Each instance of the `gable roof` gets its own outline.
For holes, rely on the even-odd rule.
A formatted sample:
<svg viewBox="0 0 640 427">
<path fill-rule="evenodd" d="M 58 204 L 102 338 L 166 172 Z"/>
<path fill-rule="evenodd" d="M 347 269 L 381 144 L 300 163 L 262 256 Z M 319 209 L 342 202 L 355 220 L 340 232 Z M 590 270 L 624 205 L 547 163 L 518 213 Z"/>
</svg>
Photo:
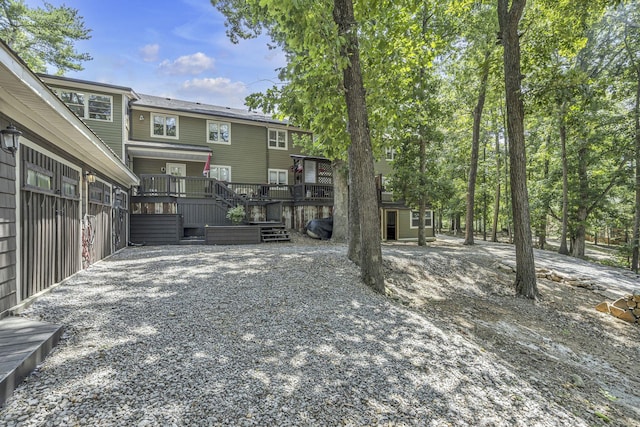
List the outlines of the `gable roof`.
<svg viewBox="0 0 640 427">
<path fill-rule="evenodd" d="M 105 83 L 96 82 L 60 76 L 45 74 L 41 73 L 37 73 L 37 76 L 43 80 L 46 84 L 56 85 L 85 90 L 101 90 L 105 92 L 118 93 L 128 94 L 131 98 L 136 99 L 139 97 L 132 88 Z"/>
<path fill-rule="evenodd" d="M 126 186 L 138 185 L 139 179 L 96 134 L 63 103 L 42 80 L 31 71 L 24 61 L 4 43 L 0 39 L 0 102 L 2 113 L 21 127 L 29 130 L 82 162 L 95 171 L 103 174 Z"/>
<path fill-rule="evenodd" d="M 192 114 L 197 114 L 234 119 L 238 119 L 277 125 L 288 125 L 288 121 L 278 120 L 271 116 L 256 112 L 246 110 L 200 103 L 155 96 L 144 94 L 138 94 L 139 98 L 131 103 L 131 107 L 144 107 L 152 109 L 156 109 L 167 110 Z"/>
</svg>

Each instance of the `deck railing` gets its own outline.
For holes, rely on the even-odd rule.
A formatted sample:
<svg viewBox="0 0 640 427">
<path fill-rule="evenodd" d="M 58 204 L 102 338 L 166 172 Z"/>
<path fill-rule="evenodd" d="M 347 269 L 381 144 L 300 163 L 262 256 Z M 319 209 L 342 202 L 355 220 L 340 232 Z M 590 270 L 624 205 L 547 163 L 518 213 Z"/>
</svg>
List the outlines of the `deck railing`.
<svg viewBox="0 0 640 427">
<path fill-rule="evenodd" d="M 315 200 L 321 201 L 333 200 L 333 185 L 305 184 L 286 185 L 272 184 L 226 183 L 213 178 L 199 177 L 181 177 L 163 174 L 140 174 L 140 186 L 134 190 L 134 196 L 155 196 L 201 198 L 214 197 L 234 206 L 242 201 L 292 201 Z"/>
</svg>

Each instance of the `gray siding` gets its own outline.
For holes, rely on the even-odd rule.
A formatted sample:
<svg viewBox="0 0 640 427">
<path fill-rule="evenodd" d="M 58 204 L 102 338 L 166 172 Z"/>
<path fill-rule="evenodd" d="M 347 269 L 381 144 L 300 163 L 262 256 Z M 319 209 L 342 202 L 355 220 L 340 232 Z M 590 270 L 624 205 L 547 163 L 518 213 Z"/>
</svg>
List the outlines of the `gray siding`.
<svg viewBox="0 0 640 427">
<path fill-rule="evenodd" d="M 162 214 L 138 214 L 136 215 L 131 215 L 130 220 L 131 227 L 130 234 L 131 241 L 137 243 L 144 243 L 148 245 L 167 244 L 177 244 L 182 236 L 182 224 L 180 215 Z"/>
<path fill-rule="evenodd" d="M 84 121 L 121 159 L 122 153 L 123 118 L 122 109 L 123 96 L 104 93 L 106 95 L 111 95 L 113 98 L 113 121 L 111 122 L 89 119 L 84 119 Z M 92 93 L 102 93 L 97 91 L 92 91 Z"/>
<path fill-rule="evenodd" d="M 265 183 L 268 179 L 268 169 L 284 169 L 289 170 L 292 164 L 290 154 L 301 154 L 300 148 L 293 146 L 292 131 L 288 136 L 288 150 L 269 149 L 267 142 L 267 130 L 270 126 L 264 123 L 248 124 L 231 122 L 231 145 L 207 143 L 206 128 L 207 119 L 183 116 L 170 112 L 165 114 L 178 116 L 178 139 L 151 137 L 151 113 L 134 109 L 131 114 L 132 118 L 132 140 L 204 146 L 212 149 L 211 165 L 231 166 L 231 181 L 241 183 Z M 162 160 L 142 158 L 135 158 L 133 164 L 133 169 L 136 174 L 161 174 L 160 168 L 165 166 L 166 161 Z M 200 176 L 205 162 L 186 162 L 176 161 L 176 163 L 187 163 L 187 176 Z M 289 184 L 293 184 L 293 178 L 291 172 L 288 180 Z M 217 119 L 212 116 L 211 120 L 227 121 L 223 118 Z"/>
<path fill-rule="evenodd" d="M 265 183 L 267 180 L 267 158 L 266 140 L 267 136 L 266 127 L 232 123 L 231 129 L 231 145 L 211 144 L 212 152 L 213 150 L 212 164 L 232 166 L 232 182 L 257 183 Z"/>
<path fill-rule="evenodd" d="M 112 111 L 112 121 L 104 121 L 86 118 L 82 119 L 87 125 L 93 131 L 116 153 L 119 158 L 122 158 L 123 132 L 123 96 L 119 94 L 116 94 L 94 90 L 79 89 L 67 86 L 50 86 L 54 89 L 65 90 L 77 90 L 78 92 L 104 95 L 111 96 L 113 100 Z"/>
<path fill-rule="evenodd" d="M 16 213 L 15 190 L 15 159 L 10 155 L 0 149 L 0 314 L 12 307 L 17 303 L 16 292 Z"/>
</svg>

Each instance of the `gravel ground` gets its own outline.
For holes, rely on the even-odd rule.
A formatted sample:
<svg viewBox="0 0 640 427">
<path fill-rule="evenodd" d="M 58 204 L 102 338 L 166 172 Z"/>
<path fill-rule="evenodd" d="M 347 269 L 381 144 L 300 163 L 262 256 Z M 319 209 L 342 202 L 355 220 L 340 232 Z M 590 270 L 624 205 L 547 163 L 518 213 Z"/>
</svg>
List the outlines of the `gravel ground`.
<svg viewBox="0 0 640 427">
<path fill-rule="evenodd" d="M 15 392 L 0 413 L 0 426 L 83 425 L 99 426 L 116 425 L 304 425 L 537 426 L 585 426 L 589 424 L 547 398 L 526 379 L 516 376 L 508 363 L 457 332 L 441 328 L 424 313 L 371 291 L 359 282 L 357 269 L 346 259 L 345 245 L 325 244 L 268 244 L 238 247 L 186 246 L 128 248 L 80 273 L 34 303 L 23 315 L 65 325 L 64 339 L 40 367 Z"/>
</svg>

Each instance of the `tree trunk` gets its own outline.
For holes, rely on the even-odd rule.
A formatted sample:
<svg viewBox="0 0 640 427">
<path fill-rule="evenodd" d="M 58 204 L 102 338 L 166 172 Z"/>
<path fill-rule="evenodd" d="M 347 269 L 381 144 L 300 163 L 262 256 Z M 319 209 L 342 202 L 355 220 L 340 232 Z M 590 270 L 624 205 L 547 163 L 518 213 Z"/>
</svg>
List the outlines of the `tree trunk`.
<svg viewBox="0 0 640 427">
<path fill-rule="evenodd" d="M 566 146 L 566 139 L 565 104 L 563 103 L 560 110 L 560 119 L 559 128 L 561 147 L 562 177 L 562 208 L 561 227 L 560 246 L 558 252 L 561 254 L 568 255 L 569 251 L 567 247 L 568 219 L 568 164 Z"/>
<path fill-rule="evenodd" d="M 352 0 L 334 0 L 333 18 L 338 27 L 339 34 L 345 41 L 342 47 L 343 58 L 348 58 L 349 64 L 343 71 L 344 86 L 347 109 L 349 127 L 351 135 L 351 151 L 353 158 L 352 182 L 353 186 L 351 195 L 358 200 L 358 217 L 361 229 L 360 236 L 361 240 L 360 269 L 363 282 L 378 292 L 384 293 L 385 288 L 382 265 L 380 223 L 378 203 L 376 195 L 374 163 L 368 123 L 365 91 L 361 71 L 357 33 Z"/>
<path fill-rule="evenodd" d="M 357 265 L 360 266 L 361 260 L 361 229 L 360 224 L 358 198 L 355 194 L 353 176 L 356 167 L 355 164 L 355 158 L 353 152 L 353 146 L 348 147 L 349 168 L 348 181 L 349 187 L 348 204 L 349 208 L 348 217 L 348 230 L 349 238 L 348 253 L 347 255 L 349 259 Z"/>
<path fill-rule="evenodd" d="M 577 221 L 574 232 L 574 241 L 572 251 L 573 256 L 582 258 L 585 254 L 586 228 L 586 220 L 589 212 L 587 204 L 589 200 L 588 165 L 587 154 L 588 156 L 588 147 L 584 141 L 578 151 L 578 183 L 579 187 L 578 202 L 576 217 Z"/>
<path fill-rule="evenodd" d="M 492 235 L 491 242 L 498 242 L 497 235 L 498 223 L 499 215 L 501 186 L 500 181 L 501 160 L 499 142 L 499 134 L 496 129 L 495 140 L 496 168 L 496 189 L 494 203 L 494 207 L 492 229 Z"/>
<path fill-rule="evenodd" d="M 633 233 L 633 244 L 631 268 L 634 272 L 638 273 L 639 268 L 640 238 L 640 65 L 636 69 L 636 93 L 634 113 L 635 125 L 635 207 L 635 211 Z"/>
<path fill-rule="evenodd" d="M 540 249 L 544 249 L 546 244 L 547 218 L 547 212 L 548 206 L 546 203 L 541 211 L 538 223 L 538 246 Z M 548 178 L 549 174 L 549 160 L 545 154 L 544 169 L 544 176 L 545 182 Z M 547 141 L 548 141 L 547 147 L 549 146 L 550 136 Z"/>
<path fill-rule="evenodd" d="M 333 219 L 333 227 L 331 240 L 337 242 L 343 243 L 348 241 L 348 213 L 349 207 L 348 198 L 348 168 L 346 162 L 342 160 L 335 160 L 332 165 L 333 175 L 334 194 Z"/>
<path fill-rule="evenodd" d="M 424 197 L 425 196 L 421 196 L 419 202 L 418 210 L 419 214 L 418 239 L 418 246 L 426 246 L 426 240 L 424 222 L 424 218 L 426 211 L 426 201 Z M 420 139 L 419 156 L 419 172 L 421 177 L 425 177 L 424 176 L 426 169 L 426 143 L 425 139 L 421 137 Z"/>
<path fill-rule="evenodd" d="M 468 184 L 465 229 L 465 245 L 474 245 L 474 227 L 473 222 L 474 218 L 475 198 L 475 189 L 477 176 L 480 136 L 480 129 L 481 121 L 486 95 L 487 83 L 489 71 L 489 56 L 490 52 L 486 51 L 484 60 L 477 103 L 474 109 L 473 114 L 472 146 L 470 168 Z"/>
<path fill-rule="evenodd" d="M 508 0 L 498 0 L 498 15 L 503 48 L 508 132 L 510 141 L 510 170 L 512 205 L 514 228 L 514 240 L 516 256 L 516 271 L 515 286 L 517 295 L 532 299 L 536 299 L 539 295 L 536 280 L 534 257 L 532 243 L 526 174 L 526 156 L 524 132 L 524 108 L 521 96 L 521 82 L 520 51 L 518 25 L 527 0 L 512 0 L 510 9 Z"/>
</svg>

